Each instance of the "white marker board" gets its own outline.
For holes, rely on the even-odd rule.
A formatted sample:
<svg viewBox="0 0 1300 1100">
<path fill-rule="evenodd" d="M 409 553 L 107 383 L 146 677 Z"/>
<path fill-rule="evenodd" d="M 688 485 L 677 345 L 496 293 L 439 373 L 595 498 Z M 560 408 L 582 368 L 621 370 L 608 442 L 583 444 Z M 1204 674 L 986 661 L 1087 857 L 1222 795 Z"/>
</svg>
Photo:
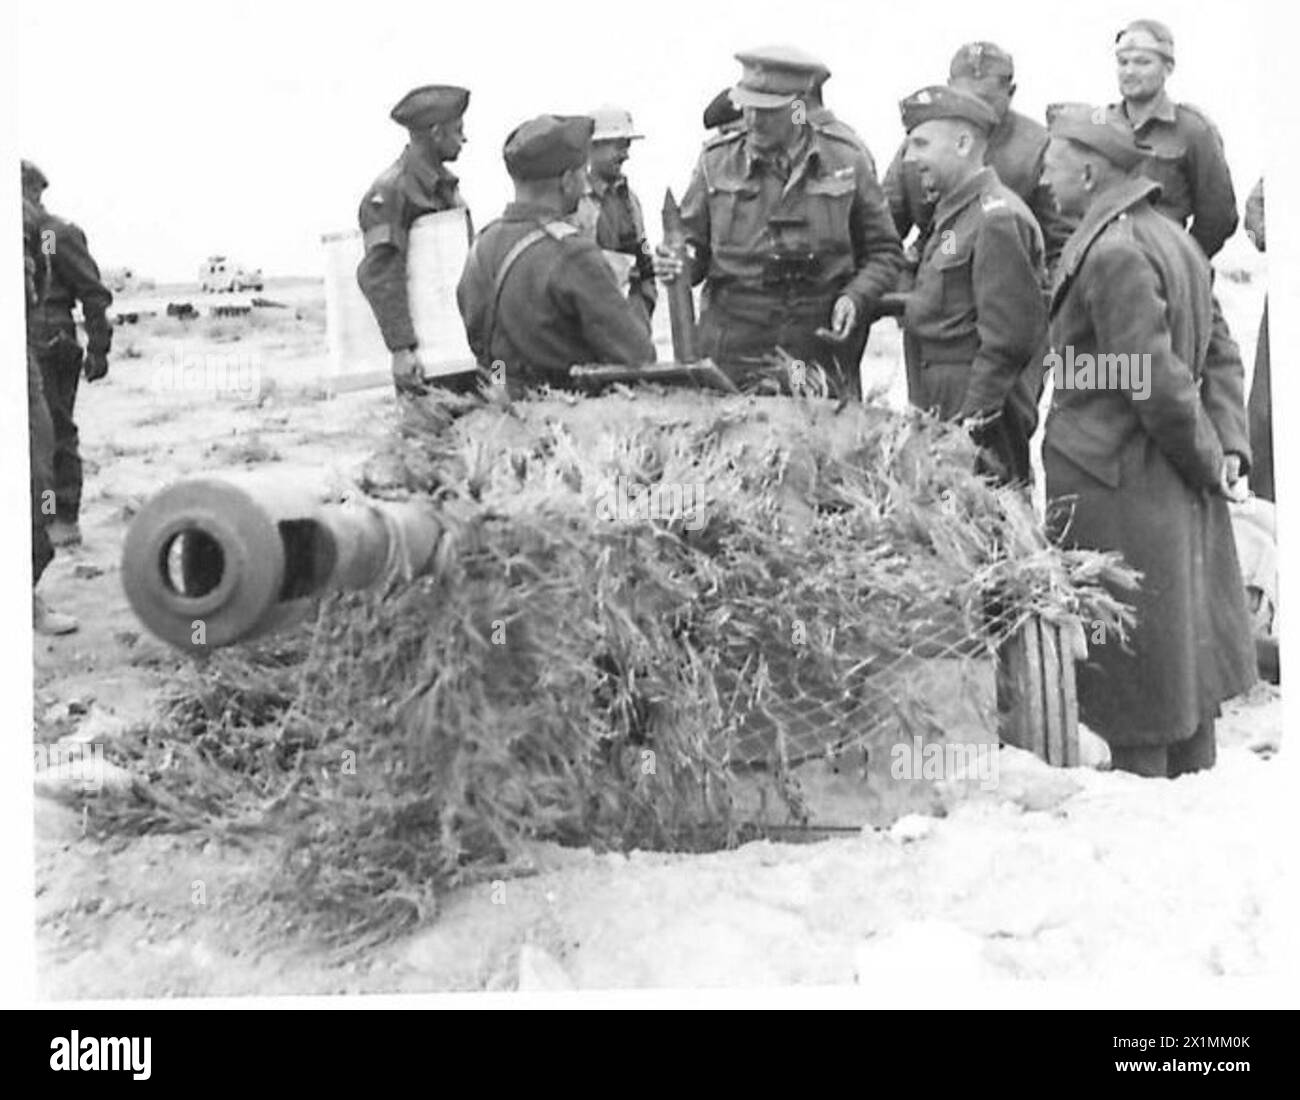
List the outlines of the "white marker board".
<svg viewBox="0 0 1300 1100">
<path fill-rule="evenodd" d="M 412 320 L 429 376 L 465 370 L 473 361 L 454 294 L 468 253 L 469 214 L 463 207 L 422 216 L 413 223 L 408 239 L 408 289 Z M 390 356 L 368 303 L 357 284 L 356 272 L 363 255 L 362 236 L 358 229 L 322 235 L 325 266 L 325 291 L 331 379 L 378 373 L 386 376 L 390 369 Z"/>
</svg>

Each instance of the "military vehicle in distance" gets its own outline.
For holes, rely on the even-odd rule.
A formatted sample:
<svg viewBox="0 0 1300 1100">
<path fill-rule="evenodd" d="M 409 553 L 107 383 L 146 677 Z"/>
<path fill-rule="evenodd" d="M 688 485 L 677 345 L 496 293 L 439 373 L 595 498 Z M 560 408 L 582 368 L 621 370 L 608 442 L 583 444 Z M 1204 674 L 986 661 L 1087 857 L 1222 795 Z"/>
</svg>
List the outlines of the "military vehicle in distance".
<svg viewBox="0 0 1300 1100">
<path fill-rule="evenodd" d="M 246 269 L 227 257 L 220 255 L 211 255 L 201 266 L 199 274 L 200 289 L 204 292 L 237 292 L 245 290 L 262 291 L 264 284 L 261 269 Z"/>
</svg>

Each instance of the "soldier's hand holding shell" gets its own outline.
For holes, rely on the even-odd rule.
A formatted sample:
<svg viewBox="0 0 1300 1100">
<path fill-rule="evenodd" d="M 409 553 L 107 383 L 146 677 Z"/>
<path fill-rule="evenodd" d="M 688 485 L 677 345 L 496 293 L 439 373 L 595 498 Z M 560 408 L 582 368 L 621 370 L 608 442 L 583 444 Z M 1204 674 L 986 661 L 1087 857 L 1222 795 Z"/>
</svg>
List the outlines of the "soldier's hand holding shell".
<svg viewBox="0 0 1300 1100">
<path fill-rule="evenodd" d="M 664 283 L 671 283 L 684 274 L 686 270 L 685 260 L 679 252 L 670 249 L 663 245 L 659 245 L 655 250 L 653 256 L 653 263 L 655 276 Z"/>
</svg>

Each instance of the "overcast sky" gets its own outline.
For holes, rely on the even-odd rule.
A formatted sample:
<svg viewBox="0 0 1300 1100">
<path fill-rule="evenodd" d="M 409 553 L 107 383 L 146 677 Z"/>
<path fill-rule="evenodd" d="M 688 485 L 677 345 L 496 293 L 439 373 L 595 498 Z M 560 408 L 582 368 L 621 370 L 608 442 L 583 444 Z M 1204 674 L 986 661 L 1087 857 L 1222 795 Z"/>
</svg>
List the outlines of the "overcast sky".
<svg viewBox="0 0 1300 1100">
<path fill-rule="evenodd" d="M 238 1 L 199 5 L 129 0 L 101 3 L 66 2 L 28 6 L 21 12 L 19 147 L 50 176 L 47 206 L 82 223 L 103 266 L 128 265 L 162 279 L 193 278 L 203 256 L 222 251 L 273 274 L 317 274 L 321 269 L 320 233 L 352 226 L 364 188 L 401 151 L 405 132 L 386 118 L 391 105 L 411 86 L 438 81 L 471 87 L 467 147 L 456 167 L 478 225 L 497 215 L 509 194 L 499 152 L 506 133 L 522 119 L 544 111 L 582 111 L 608 101 L 628 106 L 645 135 L 627 168 L 649 211 L 658 211 L 664 186 L 684 187 L 703 136 L 699 116 L 709 97 L 739 76 L 735 50 L 768 43 L 791 43 L 823 58 L 833 71 L 826 100 L 864 135 L 883 167 L 901 137 L 896 101 L 919 86 L 944 80 L 952 51 L 964 41 L 986 37 L 1011 50 L 1017 63 L 1017 108 L 1041 120 L 1044 104 L 1059 99 L 1104 101 L 1115 98 L 1112 45 L 1115 30 L 1137 15 L 1163 17 L 1174 29 L 1179 60 L 1170 91 L 1206 110 L 1221 127 L 1242 202 L 1264 161 L 1263 45 L 1245 5 L 1001 2 L 864 3 L 860 0 L 749 0 L 743 5 L 664 0 L 660 3 L 397 3 L 386 0 L 334 5 Z"/>
</svg>

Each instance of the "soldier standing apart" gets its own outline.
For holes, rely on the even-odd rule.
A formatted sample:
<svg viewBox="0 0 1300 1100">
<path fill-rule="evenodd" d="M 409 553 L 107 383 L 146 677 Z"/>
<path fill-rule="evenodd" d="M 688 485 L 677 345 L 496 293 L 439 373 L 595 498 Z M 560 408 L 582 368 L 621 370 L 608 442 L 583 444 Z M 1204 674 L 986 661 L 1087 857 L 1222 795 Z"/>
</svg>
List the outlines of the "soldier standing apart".
<svg viewBox="0 0 1300 1100">
<path fill-rule="evenodd" d="M 372 184 L 361 201 L 358 216 L 365 253 L 357 271 L 358 284 L 369 303 L 391 357 L 393 379 L 398 394 L 423 393 L 427 363 L 423 362 L 410 312 L 407 277 L 408 234 L 415 220 L 424 215 L 465 206 L 457 178 L 445 165 L 457 159 L 466 141 L 463 120 L 470 94 L 466 89 L 447 85 L 431 85 L 413 89 L 391 110 L 390 117 L 408 130 L 409 142 L 399 158 Z M 437 384 L 453 389 L 466 389 L 475 383 L 474 373 L 441 376 Z"/>
<path fill-rule="evenodd" d="M 736 55 L 743 65 L 743 78 L 732 91 L 732 100 L 744 110 L 745 128 L 708 139 L 681 205 L 689 252 L 686 262 L 659 248 L 654 257 L 656 274 L 667 283 L 681 276 L 704 286 L 698 348 L 743 387 L 760 383 L 778 346 L 803 364 L 823 367 L 832 392 L 857 397 L 860 390 L 851 336 L 870 323 L 880 297 L 895 286 L 903 254 L 870 162 L 854 141 L 808 123 L 805 97 L 827 67 L 790 47 L 773 47 Z"/>
<path fill-rule="evenodd" d="M 992 109 L 996 121 L 987 138 L 986 163 L 995 170 L 1000 181 L 1027 205 L 1042 230 L 1048 267 L 1053 265 L 1073 227 L 1056 209 L 1049 190 L 1041 181 L 1043 158 L 1049 140 L 1045 126 L 1009 108 L 1016 89 L 1012 56 L 992 42 L 974 42 L 963 45 L 951 59 L 948 86 L 979 98 Z M 908 143 L 904 142 L 887 170 L 883 185 L 899 235 L 905 239 L 914 225 L 918 229 L 917 256 L 923 249 L 932 219 L 936 199 L 922 186 L 917 165 L 904 162 Z"/>
<path fill-rule="evenodd" d="M 1171 30 L 1156 20 L 1142 19 L 1133 22 L 1115 38 L 1121 102 L 1107 107 L 1108 117 L 1130 130 L 1144 155 L 1143 174 L 1161 185 L 1154 207 L 1187 228 L 1208 258 L 1213 258 L 1239 224 L 1235 196 L 1221 136 L 1211 121 L 1196 108 L 1171 100 L 1164 87 L 1174 68 L 1174 44 Z"/>
<path fill-rule="evenodd" d="M 1244 499 L 1249 454 L 1241 361 L 1212 295 L 1209 264 L 1195 242 L 1152 204 L 1158 185 L 1136 173 L 1145 158 L 1129 131 L 1100 109 L 1090 114 L 1063 113 L 1054 118 L 1046 175 L 1062 211 L 1082 219 L 1063 254 L 1051 301 L 1051 337 L 1057 377 L 1045 433 L 1043 457 L 1052 534 L 1072 546 L 1118 551 L 1143 575 L 1138 593 L 1116 593 L 1136 606 L 1137 623 L 1126 646 L 1114 641 L 1094 646 L 1077 680 L 1080 718 L 1109 742 L 1115 766 L 1141 775 L 1170 777 L 1212 766 L 1215 759 L 1214 721 L 1222 701 L 1248 689 L 1255 680 L 1255 654 L 1227 500 Z M 1102 368 L 1105 361 L 1130 364 L 1129 370 Z"/>
<path fill-rule="evenodd" d="M 89 384 L 106 376 L 113 331 L 106 314 L 113 297 L 101 280 L 99 269 L 88 249 L 86 238 L 80 227 L 46 212 L 40 199 L 49 182 L 37 166 L 23 160 L 21 168 L 22 194 L 39 212 L 42 234 L 48 238 L 49 280 L 43 299 L 34 309 L 31 330 L 54 434 L 53 479 L 56 513 L 47 530 L 50 541 L 56 548 L 80 545 L 79 515 L 83 485 L 83 470 L 74 413 L 80 377 L 83 372 Z M 81 304 L 87 344 L 83 354 L 72 312 L 75 302 Z"/>
<path fill-rule="evenodd" d="M 49 286 L 49 259 L 42 247 L 41 237 L 43 218 L 40 209 L 24 196 L 23 203 L 23 230 L 26 316 L 27 326 L 27 358 L 33 605 L 33 628 L 37 633 L 49 635 L 68 634 L 79 628 L 75 618 L 49 609 L 35 590 L 44 571 L 54 556 L 48 530 L 53 511 L 53 474 L 54 430 L 44 393 L 42 375 L 34 344 L 38 308 Z"/>
<path fill-rule="evenodd" d="M 644 136 L 635 132 L 630 113 L 619 107 L 602 107 L 591 113 L 595 126 L 588 169 L 591 192 L 581 200 L 575 222 L 606 252 L 630 258 L 631 264 L 626 276 L 629 300 L 644 317 L 648 328 L 656 303 L 657 293 L 652 262 L 646 236 L 641 204 L 623 172 L 632 142 Z M 620 261 L 615 273 L 620 277 L 627 268 L 627 261 Z"/>
<path fill-rule="evenodd" d="M 570 386 L 568 367 L 583 364 L 639 365 L 653 362 L 656 354 L 646 323 L 625 297 L 598 246 L 569 221 L 589 187 L 587 172 L 594 122 L 589 116 L 543 116 L 524 123 L 508 136 L 502 153 L 517 195 L 500 218 L 486 226 L 471 248 L 456 294 L 470 346 L 487 382 L 506 385 L 513 397 L 527 385 Z"/>
<path fill-rule="evenodd" d="M 1044 258 L 1042 233 L 1032 213 L 985 162 L 987 136 L 997 121 L 993 111 L 980 99 L 941 85 L 920 90 L 899 104 L 907 137 L 906 165 L 914 166 L 921 184 L 938 199 L 904 318 L 909 399 L 918 407 L 935 411 L 942 420 L 977 420 L 971 434 L 982 449 L 981 469 L 1007 482 L 1026 482 L 1030 475 L 1028 442 L 1036 423 L 1035 396 L 1048 322 L 1042 289 Z"/>
</svg>

